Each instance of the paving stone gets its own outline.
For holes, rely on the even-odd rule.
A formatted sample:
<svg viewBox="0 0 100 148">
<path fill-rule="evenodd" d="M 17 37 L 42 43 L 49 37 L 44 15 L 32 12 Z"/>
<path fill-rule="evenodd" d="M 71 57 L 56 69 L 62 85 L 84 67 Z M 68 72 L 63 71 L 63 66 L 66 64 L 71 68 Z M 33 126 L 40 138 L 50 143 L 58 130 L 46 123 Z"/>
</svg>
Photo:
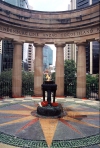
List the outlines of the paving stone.
<svg viewBox="0 0 100 148">
<path fill-rule="evenodd" d="M 37 108 L 38 102 L 41 102 L 42 98 L 38 98 L 26 99 L 20 98 L 22 99 L 16 98 L 18 99 L 11 99 L 11 102 L 6 100 L 0 102 L 0 139 L 1 143 L 0 144 L 0 148 L 12 148 L 16 147 L 31 148 L 49 148 L 49 145 L 51 145 L 50 148 L 73 148 L 73 146 L 78 147 L 82 147 L 82 145 L 86 148 L 95 148 L 94 145 L 98 148 L 99 140 L 99 112 L 98 103 L 95 102 L 90 100 L 88 101 L 79 100 L 74 98 L 70 101 L 70 99 L 63 98 L 59 98 L 55 100 L 61 103 L 64 107 L 64 115 L 60 118 L 41 117 L 37 116 Z"/>
</svg>

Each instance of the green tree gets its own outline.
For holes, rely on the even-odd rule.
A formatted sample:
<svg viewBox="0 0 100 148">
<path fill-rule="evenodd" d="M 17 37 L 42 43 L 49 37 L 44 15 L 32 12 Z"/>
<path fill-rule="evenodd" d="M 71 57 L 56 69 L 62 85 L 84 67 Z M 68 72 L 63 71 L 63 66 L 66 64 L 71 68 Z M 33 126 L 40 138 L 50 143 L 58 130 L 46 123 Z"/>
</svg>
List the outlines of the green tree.
<svg viewBox="0 0 100 148">
<path fill-rule="evenodd" d="M 75 73 L 76 75 L 76 69 L 74 60 L 65 60 L 64 63 L 64 74 L 65 86 L 65 90 L 64 91 L 65 95 L 73 95 L 75 98 L 76 94 L 76 78 Z"/>
<path fill-rule="evenodd" d="M 51 75 L 52 80 L 55 81 L 55 73 L 54 71 Z"/>
<path fill-rule="evenodd" d="M 89 74 L 87 75 L 86 76 L 86 83 L 88 84 L 92 84 L 97 85 L 99 82 L 99 78 L 98 74 L 95 76 Z"/>
<path fill-rule="evenodd" d="M 33 92 L 34 88 L 34 76 L 33 72 L 29 72 L 23 71 L 22 74 L 22 95 L 33 95 L 34 94 L 34 90 Z"/>
<path fill-rule="evenodd" d="M 89 74 L 87 75 L 86 76 L 86 95 L 88 99 L 91 95 L 91 91 L 92 92 L 98 93 L 99 85 L 99 75 L 98 74 L 95 76 Z"/>
<path fill-rule="evenodd" d="M 0 75 L 0 96 L 10 96 L 11 98 L 12 92 L 12 70 L 7 70 L 9 71 L 3 71 Z"/>
<path fill-rule="evenodd" d="M 64 63 L 64 70 L 65 80 L 68 84 L 73 82 L 75 79 L 76 69 L 74 60 L 65 60 Z"/>
<path fill-rule="evenodd" d="M 7 70 L 9 71 L 3 71 L 0 75 L 0 97 L 5 96 L 13 97 L 12 96 L 12 70 Z M 30 72 L 27 72 L 23 71 L 22 74 L 22 95 L 32 95 L 34 94 L 34 90 L 33 92 L 34 88 L 34 74 Z"/>
</svg>

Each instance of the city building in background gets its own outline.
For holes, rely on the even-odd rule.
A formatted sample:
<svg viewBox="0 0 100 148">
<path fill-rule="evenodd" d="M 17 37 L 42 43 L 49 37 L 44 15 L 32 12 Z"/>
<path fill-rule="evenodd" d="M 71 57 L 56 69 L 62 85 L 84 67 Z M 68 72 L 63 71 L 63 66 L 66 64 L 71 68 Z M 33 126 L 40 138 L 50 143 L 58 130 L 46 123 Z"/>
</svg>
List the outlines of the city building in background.
<svg viewBox="0 0 100 148">
<path fill-rule="evenodd" d="M 28 9 L 29 7 L 28 0 L 2 0 L 8 3 L 19 7 Z"/>
<path fill-rule="evenodd" d="M 14 48 L 12 42 L 9 40 L 2 40 L 2 63 L 1 61 L 2 65 L 1 70 L 3 71 L 7 70 L 12 69 L 13 61 L 13 50 Z"/>
<path fill-rule="evenodd" d="M 99 51 L 100 45 L 97 41 L 93 41 L 92 43 L 92 47 L 93 51 L 92 50 L 93 54 L 93 74 L 95 74 L 99 73 Z"/>
<path fill-rule="evenodd" d="M 64 49 L 64 60 L 74 60 L 77 65 L 77 49 L 76 44 L 66 44 L 65 48 Z"/>
<path fill-rule="evenodd" d="M 71 44 L 66 44 L 65 48 L 64 49 L 64 60 L 71 60 L 72 56 Z"/>
<path fill-rule="evenodd" d="M 49 66 L 53 64 L 53 51 L 49 46 L 45 45 L 43 48 L 43 71 L 46 71 L 44 70 L 49 69 Z"/>
<path fill-rule="evenodd" d="M 84 8 L 88 6 L 89 6 L 89 0 L 76 0 L 76 9 L 79 9 Z"/>
<path fill-rule="evenodd" d="M 64 49 L 64 60 L 69 60 L 73 59 L 73 52 L 71 46 L 71 44 L 66 44 L 65 48 Z M 68 5 L 68 10 L 71 10 L 71 5 Z"/>
<path fill-rule="evenodd" d="M 1 67 L 1 71 L 4 71 L 4 70 L 9 70 L 9 69 L 12 69 L 12 65 L 13 65 L 13 49 L 15 48 L 13 47 L 12 41 L 9 40 L 4 40 L 2 41 L 2 47 L 1 48 L 2 48 L 2 58 L 1 59 L 2 59 L 0 63 L 1 63 L 1 66 L 0 67 Z M 19 7 L 28 9 L 28 0 L 3 0 L 5 2 L 9 3 L 10 4 L 14 5 Z M 24 48 L 25 47 L 23 43 L 23 49 L 22 49 L 22 52 L 24 51 Z M 23 59 L 23 56 L 22 56 L 22 59 Z M 22 60 L 22 63 L 23 63 L 23 60 Z M 23 53 L 22 54 L 23 55 Z M 25 62 L 25 61 L 24 62 Z"/>
<path fill-rule="evenodd" d="M 55 71 L 55 66 L 51 65 L 49 67 L 49 71 L 50 73 L 54 73 Z"/>
<path fill-rule="evenodd" d="M 92 4 L 94 4 L 100 1 L 100 0 L 91 0 L 92 2 Z"/>
<path fill-rule="evenodd" d="M 70 5 L 71 9 L 71 10 L 76 9 L 76 0 L 71 0 L 70 3 L 71 7 Z"/>
<path fill-rule="evenodd" d="M 99 42 L 95 41 L 91 42 L 86 46 L 86 72 L 91 74 L 95 74 L 99 73 L 99 63 L 98 65 L 99 61 L 99 50 L 100 46 Z M 84 8 L 88 6 L 96 3 L 100 1 L 98 0 L 71 0 L 71 7 L 72 11 L 74 9 L 79 9 Z M 74 46 L 76 45 L 72 46 L 75 48 Z M 77 50 L 75 51 L 77 52 Z M 77 53 L 75 54 L 77 55 Z"/>
<path fill-rule="evenodd" d="M 28 65 L 28 70 L 29 72 L 33 72 L 34 71 L 34 67 L 35 53 L 35 49 L 33 45 L 34 44 L 29 44 L 28 47 L 28 57 L 27 61 Z"/>
<path fill-rule="evenodd" d="M 2 58 L 2 41 L 0 41 L 0 74 L 1 72 L 1 68 L 2 64 L 1 66 Z"/>
</svg>

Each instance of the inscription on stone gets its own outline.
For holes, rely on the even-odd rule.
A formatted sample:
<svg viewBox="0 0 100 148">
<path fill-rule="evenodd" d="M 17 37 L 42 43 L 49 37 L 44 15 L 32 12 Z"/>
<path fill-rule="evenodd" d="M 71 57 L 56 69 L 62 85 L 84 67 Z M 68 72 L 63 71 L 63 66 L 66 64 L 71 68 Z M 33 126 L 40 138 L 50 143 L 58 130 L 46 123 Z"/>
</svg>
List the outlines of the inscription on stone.
<svg viewBox="0 0 100 148">
<path fill-rule="evenodd" d="M 55 33 L 43 33 L 43 36 L 46 37 L 52 38 L 53 36 L 53 38 L 57 37 L 57 34 Z"/>
<path fill-rule="evenodd" d="M 23 30 L 15 28 L 8 27 L 2 26 L 0 24 L 0 31 L 2 32 L 18 35 L 32 37 L 37 38 L 35 37 L 40 38 L 64 38 L 77 37 L 81 36 L 90 35 L 95 33 L 99 33 L 100 32 L 100 28 L 99 27 L 95 28 L 91 28 L 84 30 L 85 29 L 81 30 L 71 31 L 60 32 L 62 33 L 58 32 L 57 33 L 49 32 L 44 32 L 46 33 L 42 32 L 44 33 L 33 31 L 35 32 L 31 31 Z"/>
</svg>

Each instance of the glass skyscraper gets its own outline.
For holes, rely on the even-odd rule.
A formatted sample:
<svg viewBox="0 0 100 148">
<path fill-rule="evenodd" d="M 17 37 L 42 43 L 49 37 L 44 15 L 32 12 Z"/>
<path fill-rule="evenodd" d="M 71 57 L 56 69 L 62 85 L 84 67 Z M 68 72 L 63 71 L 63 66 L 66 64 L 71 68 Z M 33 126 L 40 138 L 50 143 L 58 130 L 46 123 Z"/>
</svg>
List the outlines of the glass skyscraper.
<svg viewBox="0 0 100 148">
<path fill-rule="evenodd" d="M 94 74 L 99 73 L 99 50 L 100 46 L 99 42 L 95 41 L 93 41 L 92 44 L 92 55 L 93 53 L 92 58 L 93 58 L 92 62 L 93 60 L 92 69 L 93 69 L 92 73 Z M 87 73 L 90 72 L 90 47 L 89 43 L 86 47 L 86 71 Z M 79 9 L 84 8 L 90 5 L 90 1 L 91 0 L 76 0 L 76 9 Z M 94 4 L 100 1 L 98 0 L 92 0 L 91 2 L 93 2 L 91 4 Z"/>
<path fill-rule="evenodd" d="M 94 4 L 100 1 L 100 0 L 92 0 L 92 4 Z"/>
<path fill-rule="evenodd" d="M 44 70 L 49 68 L 50 67 L 48 66 L 53 64 L 53 51 L 49 46 L 45 45 L 43 48 L 43 72 Z"/>
<path fill-rule="evenodd" d="M 84 8 L 88 6 L 89 6 L 89 0 L 76 0 L 76 9 L 77 9 L 80 8 L 78 9 Z"/>
<path fill-rule="evenodd" d="M 28 9 L 28 0 L 3 0 L 8 3 L 19 7 L 26 8 Z"/>
</svg>

